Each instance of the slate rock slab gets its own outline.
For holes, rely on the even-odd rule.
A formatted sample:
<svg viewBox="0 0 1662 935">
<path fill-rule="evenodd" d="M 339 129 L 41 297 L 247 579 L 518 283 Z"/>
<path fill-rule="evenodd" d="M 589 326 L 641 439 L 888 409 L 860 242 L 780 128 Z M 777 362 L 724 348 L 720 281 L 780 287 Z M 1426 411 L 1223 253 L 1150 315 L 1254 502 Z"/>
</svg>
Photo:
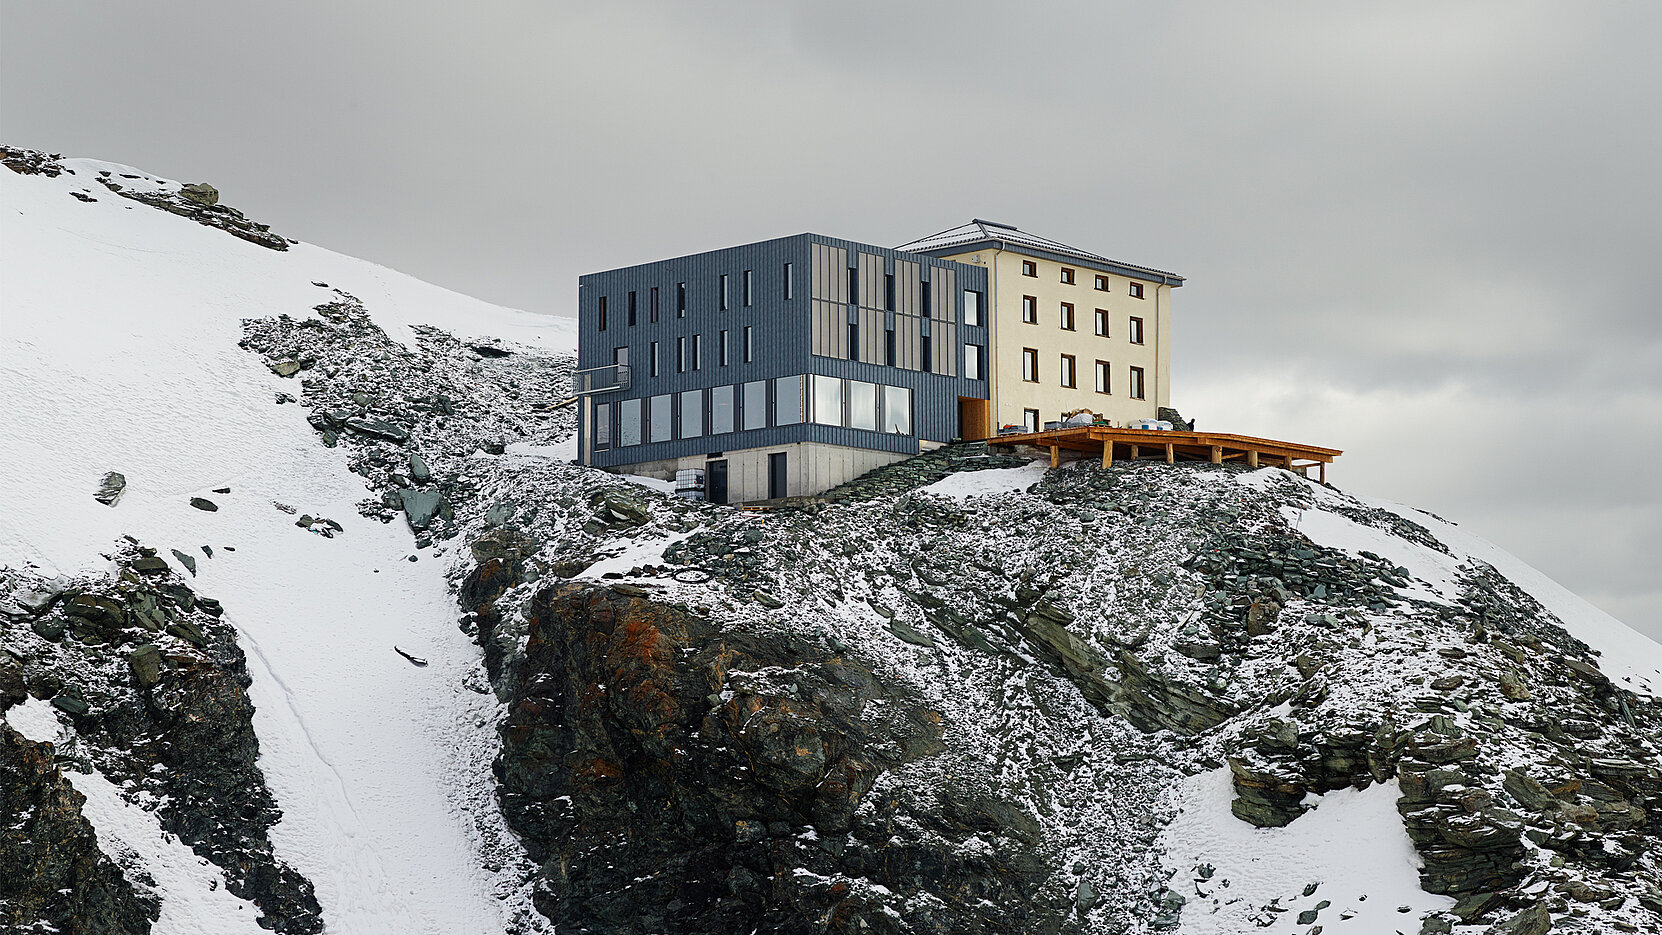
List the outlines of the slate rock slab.
<svg viewBox="0 0 1662 935">
<path fill-rule="evenodd" d="M 368 417 L 354 417 L 346 420 L 345 427 L 355 433 L 400 443 L 407 441 L 410 435 L 407 429 L 385 420 Z"/>
<path fill-rule="evenodd" d="M 108 506 L 115 506 L 123 494 L 127 481 L 122 473 L 111 471 L 104 475 L 94 496 L 97 501 Z"/>
<path fill-rule="evenodd" d="M 398 490 L 398 495 L 410 526 L 414 530 L 427 529 L 443 504 L 442 495 L 436 491 L 423 491 L 410 488 L 406 488 Z"/>
</svg>

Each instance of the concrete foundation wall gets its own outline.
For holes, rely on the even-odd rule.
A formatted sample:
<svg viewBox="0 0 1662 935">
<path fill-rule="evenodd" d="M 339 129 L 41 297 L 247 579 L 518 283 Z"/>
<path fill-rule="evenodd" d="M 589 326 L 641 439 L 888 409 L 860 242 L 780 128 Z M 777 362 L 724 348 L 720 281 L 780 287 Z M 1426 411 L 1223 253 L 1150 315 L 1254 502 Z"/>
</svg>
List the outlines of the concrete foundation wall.
<svg viewBox="0 0 1662 935">
<path fill-rule="evenodd" d="M 792 497 L 818 494 L 876 468 L 905 458 L 911 455 L 815 443 L 797 443 L 778 446 L 728 451 L 719 459 L 712 459 L 702 455 L 639 463 L 612 469 L 616 472 L 673 480 L 678 470 L 701 469 L 708 471 L 707 465 L 712 460 L 726 460 L 728 464 L 728 503 L 742 503 L 769 499 L 769 457 L 782 452 L 787 456 L 787 482 L 785 495 Z"/>
</svg>

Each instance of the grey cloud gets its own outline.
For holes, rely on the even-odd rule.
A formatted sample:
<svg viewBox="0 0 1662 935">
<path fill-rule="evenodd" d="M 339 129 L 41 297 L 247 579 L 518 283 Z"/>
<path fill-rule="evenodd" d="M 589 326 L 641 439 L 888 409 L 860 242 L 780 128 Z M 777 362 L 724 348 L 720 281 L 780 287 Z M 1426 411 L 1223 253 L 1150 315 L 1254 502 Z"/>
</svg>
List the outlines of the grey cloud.
<svg viewBox="0 0 1662 935">
<path fill-rule="evenodd" d="M 579 273 L 808 229 L 892 244 L 981 215 L 1191 277 L 1176 299 L 1174 394 L 1209 423 L 1343 445 L 1337 481 L 1435 509 L 1491 536 L 1653 635 L 1662 636 L 1656 581 L 1662 546 L 1644 531 L 1662 508 L 1653 466 L 1662 456 L 1662 173 L 1662 126 L 1650 116 L 1662 69 L 1650 46 L 1662 25 L 1662 7 L 1617 3 L 1238 3 L 736 2 L 293 4 L 31 4 L 5 0 L 0 38 L 0 123 L 7 141 L 123 161 L 178 178 L 213 180 L 230 202 L 293 235 L 508 305 L 568 314 Z"/>
</svg>

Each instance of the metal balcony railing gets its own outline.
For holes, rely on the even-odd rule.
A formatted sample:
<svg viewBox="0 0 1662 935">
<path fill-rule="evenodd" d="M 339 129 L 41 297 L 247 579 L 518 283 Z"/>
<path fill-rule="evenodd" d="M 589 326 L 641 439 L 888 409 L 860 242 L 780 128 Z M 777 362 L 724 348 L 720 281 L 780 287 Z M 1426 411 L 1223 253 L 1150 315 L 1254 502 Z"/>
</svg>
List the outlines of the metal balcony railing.
<svg viewBox="0 0 1662 935">
<path fill-rule="evenodd" d="M 604 393 L 628 389 L 631 384 L 631 367 L 626 364 L 613 364 L 579 370 L 572 375 L 572 392 L 577 395 Z"/>
</svg>

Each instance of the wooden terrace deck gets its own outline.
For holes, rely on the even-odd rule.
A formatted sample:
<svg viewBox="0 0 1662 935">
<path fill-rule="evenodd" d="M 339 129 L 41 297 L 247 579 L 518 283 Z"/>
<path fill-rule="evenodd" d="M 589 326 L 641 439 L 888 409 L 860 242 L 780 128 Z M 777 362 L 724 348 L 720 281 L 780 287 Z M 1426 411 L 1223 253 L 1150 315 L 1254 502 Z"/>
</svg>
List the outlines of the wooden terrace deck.
<svg viewBox="0 0 1662 935">
<path fill-rule="evenodd" d="M 987 445 L 1012 448 L 1023 445 L 1049 449 L 1051 467 L 1059 465 L 1061 450 L 1100 454 L 1103 467 L 1111 465 L 1118 456 L 1133 459 L 1161 457 L 1168 463 L 1184 460 L 1208 460 L 1216 464 L 1243 459 L 1249 467 L 1278 466 L 1304 474 L 1311 466 L 1318 467 L 1320 481 L 1326 483 L 1326 465 L 1342 454 L 1342 450 L 1227 433 L 1170 431 L 1111 427 L 1099 425 L 1082 425 L 1041 432 L 993 436 L 986 439 Z"/>
</svg>

